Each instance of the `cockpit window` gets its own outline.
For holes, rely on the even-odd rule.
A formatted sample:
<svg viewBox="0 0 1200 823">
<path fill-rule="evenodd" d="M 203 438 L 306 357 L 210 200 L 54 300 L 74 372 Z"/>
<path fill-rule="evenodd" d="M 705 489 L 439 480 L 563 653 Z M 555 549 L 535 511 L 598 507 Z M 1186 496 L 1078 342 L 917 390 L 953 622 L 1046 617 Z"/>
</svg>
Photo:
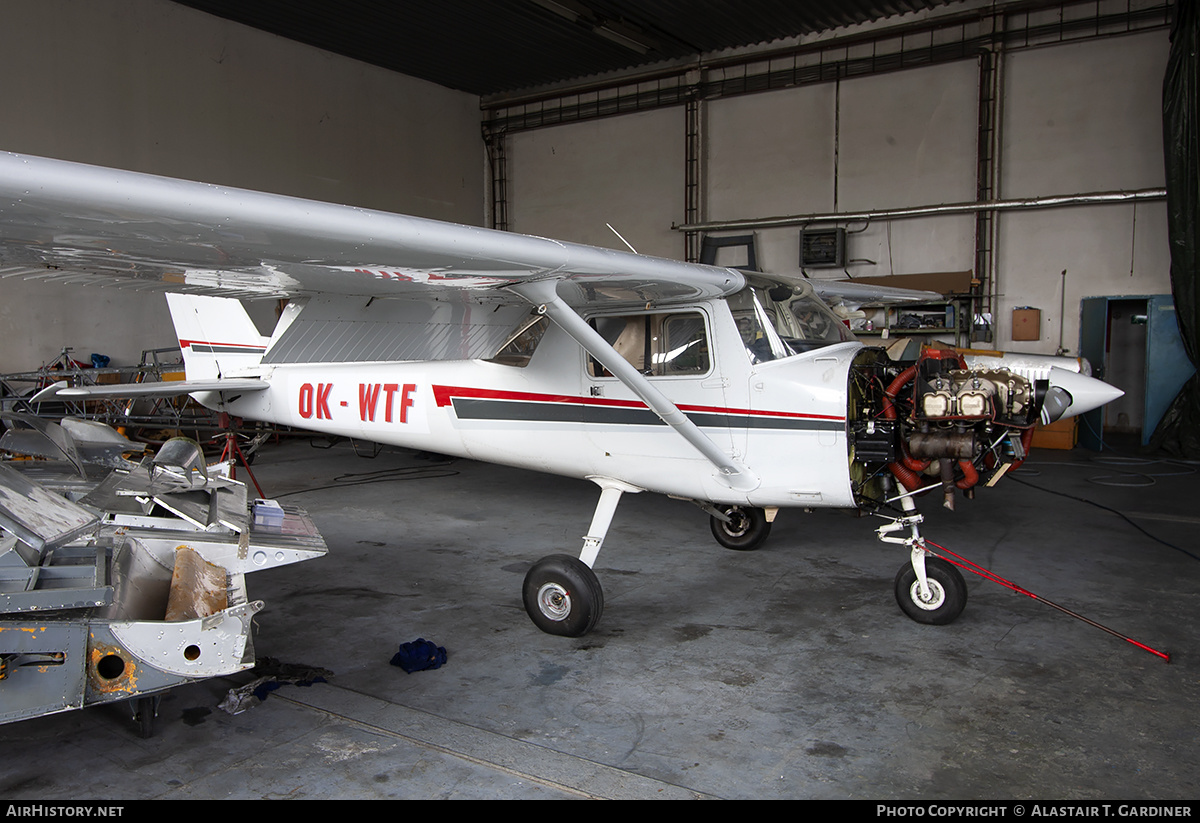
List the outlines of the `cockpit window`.
<svg viewBox="0 0 1200 823">
<path fill-rule="evenodd" d="M 489 359 L 493 362 L 504 365 L 523 367 L 527 366 L 533 354 L 545 333 L 548 326 L 548 322 L 545 316 L 534 313 L 525 320 L 509 338 L 496 355 Z"/>
<path fill-rule="evenodd" d="M 808 284 L 800 282 L 794 285 L 754 283 L 727 299 L 751 363 L 765 362 L 855 339 L 847 327 L 814 293 Z"/>
<path fill-rule="evenodd" d="M 698 375 L 710 371 L 709 345 L 704 316 L 697 312 L 674 313 L 604 316 L 592 318 L 589 322 L 620 355 L 643 374 L 649 376 Z M 595 358 L 589 357 L 589 374 L 594 377 L 610 376 L 607 370 Z"/>
</svg>

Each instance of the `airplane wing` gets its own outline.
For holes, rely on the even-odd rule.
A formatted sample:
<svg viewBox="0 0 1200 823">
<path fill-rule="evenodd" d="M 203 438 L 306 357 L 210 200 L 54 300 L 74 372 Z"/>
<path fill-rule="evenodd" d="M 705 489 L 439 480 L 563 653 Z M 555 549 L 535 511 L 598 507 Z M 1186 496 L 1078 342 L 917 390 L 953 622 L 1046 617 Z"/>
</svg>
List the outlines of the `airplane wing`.
<svg viewBox="0 0 1200 823">
<path fill-rule="evenodd" d="M 10 153 L 0 153 L 0 275 L 93 284 L 125 284 L 131 287 L 247 298 L 335 295 L 372 298 L 472 299 L 484 303 L 523 304 L 507 287 L 533 281 L 555 281 L 557 294 L 571 307 L 600 303 L 671 304 L 733 293 L 745 283 L 737 271 L 383 212 Z"/>
<path fill-rule="evenodd" d="M 807 281 L 818 295 L 828 302 L 840 302 L 854 306 L 867 304 L 918 303 L 933 303 L 945 301 L 943 295 L 933 291 L 899 288 L 857 283 L 851 280 L 826 280 L 809 278 Z"/>
<path fill-rule="evenodd" d="M 580 317 L 575 309 L 592 305 L 665 305 L 715 298 L 741 290 L 746 279 L 737 271 L 369 210 L 3 152 L 0 163 L 0 276 L 36 277 L 82 284 L 122 283 L 174 292 L 193 291 L 228 297 L 290 297 L 298 310 L 264 356 L 264 362 L 313 362 L 350 301 L 369 339 L 342 360 L 380 359 L 381 346 L 435 337 L 441 357 L 452 350 L 455 359 L 480 357 L 496 331 L 476 315 L 504 316 L 508 327 L 535 305 L 618 377 L 664 421 L 707 457 L 731 487 L 749 490 L 760 481 L 742 465 L 722 451 Z M 398 313 L 387 307 L 385 319 L 372 314 L 390 297 L 414 298 Z M 458 345 L 448 346 L 441 338 L 446 331 Z M 337 307 L 326 303 L 332 297 L 346 301 Z M 315 312 L 313 324 L 301 320 Z"/>
</svg>

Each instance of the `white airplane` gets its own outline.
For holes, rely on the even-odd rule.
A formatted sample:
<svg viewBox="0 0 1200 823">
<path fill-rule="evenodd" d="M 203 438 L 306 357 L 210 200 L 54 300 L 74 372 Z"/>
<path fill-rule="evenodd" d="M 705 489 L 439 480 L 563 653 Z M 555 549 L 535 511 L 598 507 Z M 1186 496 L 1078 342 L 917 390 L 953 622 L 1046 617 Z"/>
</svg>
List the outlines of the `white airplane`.
<svg viewBox="0 0 1200 823">
<path fill-rule="evenodd" d="M 710 515 L 713 534 L 722 545 L 743 551 L 760 547 L 781 507 L 856 507 L 886 517 L 877 535 L 910 550 L 896 581 L 896 598 L 908 616 L 925 623 L 949 623 L 965 606 L 966 586 L 954 565 L 929 553 L 920 534 L 914 493 L 940 488 L 945 502 L 994 482 L 1028 453 L 1033 424 L 1082 413 L 1122 393 L 1051 357 L 1014 369 L 990 363 L 975 368 L 954 349 L 928 348 L 908 360 L 859 342 L 802 279 L 772 277 L 374 211 L 20 155 L 0 154 L 0 274 L 79 283 L 119 283 L 171 292 L 167 297 L 185 361 L 187 381 L 169 386 L 229 415 L 592 480 L 600 499 L 578 555 L 553 554 L 535 563 L 524 580 L 524 606 L 539 629 L 575 637 L 591 631 L 603 611 L 602 587 L 592 569 L 622 494 L 649 491 L 693 501 Z M 270 337 L 261 337 L 237 298 L 290 298 Z M 102 393 L 103 388 L 61 390 L 61 394 Z"/>
</svg>

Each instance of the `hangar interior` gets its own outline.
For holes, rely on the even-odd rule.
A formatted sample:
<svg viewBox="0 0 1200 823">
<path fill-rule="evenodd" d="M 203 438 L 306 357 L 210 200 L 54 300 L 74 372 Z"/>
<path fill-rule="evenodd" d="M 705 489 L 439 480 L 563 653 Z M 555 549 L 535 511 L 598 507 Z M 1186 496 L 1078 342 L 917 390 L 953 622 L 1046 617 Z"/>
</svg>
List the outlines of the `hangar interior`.
<svg viewBox="0 0 1200 823">
<path fill-rule="evenodd" d="M 269 497 L 301 499 L 330 545 L 328 558 L 254 576 L 258 654 L 333 673 L 307 690 L 285 685 L 252 711 L 228 716 L 215 705 L 247 677 L 206 680 L 164 695 L 155 737 L 139 740 L 116 705 L 6 725 L 12 758 L 0 767 L 0 795 L 9 798 L 1040 798 L 1157 800 L 1196 797 L 1196 569 L 1193 465 L 1156 456 L 1038 448 L 1019 474 L 950 513 L 929 505 L 927 532 L 1037 594 L 1171 654 L 1171 664 L 1042 604 L 972 577 L 967 613 L 951 627 L 907 622 L 891 600 L 892 577 L 905 554 L 874 539 L 872 523 L 838 511 L 784 512 L 766 549 L 733 553 L 714 545 L 699 511 L 660 496 L 628 495 L 599 561 L 608 599 L 603 622 L 583 639 L 543 636 L 521 614 L 520 577 L 544 548 L 574 552 L 596 500 L 591 484 L 466 461 L 293 438 L 262 450 L 253 468 Z M 9 0 L 0 34 L 0 81 L 9 114 L 0 121 L 0 149 L 618 248 L 679 260 L 700 260 L 706 238 L 748 238 L 761 270 L 922 285 L 934 276 L 965 275 L 971 293 L 951 298 L 964 344 L 1041 354 L 1080 354 L 1084 298 L 1107 298 L 1112 362 L 1127 391 L 1092 433 L 1105 439 L 1146 437 L 1145 395 L 1167 391 L 1149 378 L 1137 319 L 1171 289 L 1163 159 L 1162 88 L 1175 3 L 1157 0 L 632 3 L 609 0 L 519 0 L 437 3 Z M 5 372 L 33 368 L 69 347 L 126 365 L 176 339 L 161 294 L 4 279 Z M 448 649 L 446 667 L 408 675 L 387 664 L 397 644 L 420 636 Z M 835 266 L 802 261 L 801 230 L 830 229 L 845 247 Z M 270 301 L 249 306 L 265 334 L 275 319 Z M 743 265 L 737 244 L 718 250 L 718 263 Z"/>
</svg>

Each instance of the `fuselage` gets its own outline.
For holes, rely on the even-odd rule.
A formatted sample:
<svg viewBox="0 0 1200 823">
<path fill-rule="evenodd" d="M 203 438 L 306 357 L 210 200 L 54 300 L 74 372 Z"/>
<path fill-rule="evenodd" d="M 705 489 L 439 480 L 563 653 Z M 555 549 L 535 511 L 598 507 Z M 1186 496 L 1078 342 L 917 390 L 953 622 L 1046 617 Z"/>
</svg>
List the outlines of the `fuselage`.
<svg viewBox="0 0 1200 823">
<path fill-rule="evenodd" d="M 998 477 L 1025 457 L 1034 425 L 1089 410 L 1121 393 L 1096 379 L 1063 368 L 1055 357 L 1001 366 L 984 358 L 977 366 L 952 348 L 937 343 L 893 360 L 883 348 L 865 348 L 806 284 L 757 277 L 735 294 L 663 306 L 621 304 L 576 315 L 572 309 L 507 305 L 505 312 L 445 303 L 370 308 L 370 303 L 309 304 L 300 300 L 287 308 L 272 339 L 258 337 L 244 311 L 236 322 L 221 322 L 226 303 L 210 298 L 173 298 L 172 307 L 190 378 L 253 378 L 266 383 L 266 390 L 199 394 L 200 401 L 239 416 L 307 430 L 442 453 L 720 504 L 761 507 L 877 507 L 890 493 L 890 474 L 911 492 L 942 486 L 949 504 L 955 488 L 969 494 L 983 477 Z M 393 349 L 392 341 L 433 356 L 420 360 L 339 362 L 328 355 Z M 422 311 L 447 313 L 459 322 L 418 323 Z M 206 339 L 206 330 L 219 326 L 229 340 Z"/>
<path fill-rule="evenodd" d="M 226 410 L 236 415 L 336 435 L 437 452 L 574 477 L 610 478 L 650 491 L 713 502 L 762 506 L 852 506 L 846 431 L 848 371 L 861 343 L 845 342 L 755 364 L 727 301 L 719 299 L 663 310 L 590 315 L 588 319 L 600 330 L 616 329 L 616 348 L 638 365 L 651 383 L 686 414 L 719 448 L 745 464 L 760 480 L 756 489 L 739 493 L 720 481 L 711 463 L 552 323 L 547 325 L 528 358 L 446 361 L 295 364 L 256 367 L 271 388 L 226 402 Z"/>
</svg>

